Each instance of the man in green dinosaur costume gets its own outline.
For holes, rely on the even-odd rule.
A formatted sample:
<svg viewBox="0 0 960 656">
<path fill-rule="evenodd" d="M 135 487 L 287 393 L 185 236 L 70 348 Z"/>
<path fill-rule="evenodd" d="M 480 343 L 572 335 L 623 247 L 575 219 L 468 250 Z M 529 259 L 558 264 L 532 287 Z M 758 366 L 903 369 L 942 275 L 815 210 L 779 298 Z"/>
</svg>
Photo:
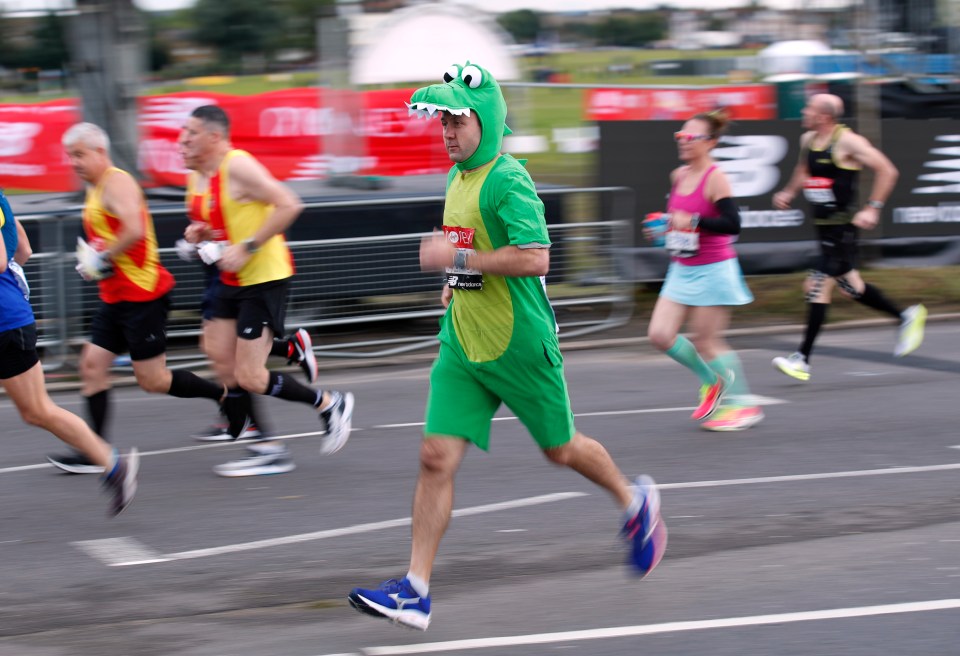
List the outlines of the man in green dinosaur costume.
<svg viewBox="0 0 960 656">
<path fill-rule="evenodd" d="M 408 575 L 399 581 L 391 579 L 376 589 L 355 588 L 349 595 L 350 604 L 359 611 L 425 631 L 430 621 L 429 580 L 437 550 L 450 518 L 454 494 L 454 476 L 470 444 L 487 450 L 492 417 L 502 403 L 515 413 L 550 461 L 569 467 L 607 490 L 625 512 L 624 534 L 631 547 L 630 561 L 643 577 L 659 563 L 666 546 L 666 528 L 659 515 L 659 495 L 652 479 L 643 475 L 631 487 L 603 446 L 575 429 L 556 331 L 555 319 L 542 279 L 549 269 L 549 240 L 543 205 L 523 164 L 501 150 L 504 135 L 511 133 L 505 122 L 507 107 L 498 83 L 488 71 L 470 62 L 449 68 L 442 83 L 416 90 L 408 106 L 411 112 L 428 118 L 439 115 L 445 147 L 454 165 L 448 174 L 442 232 L 423 240 L 420 251 L 421 269 L 447 272 L 441 300 L 447 310 L 441 321 L 439 353 L 432 370 L 412 522 L 413 543 Z"/>
</svg>

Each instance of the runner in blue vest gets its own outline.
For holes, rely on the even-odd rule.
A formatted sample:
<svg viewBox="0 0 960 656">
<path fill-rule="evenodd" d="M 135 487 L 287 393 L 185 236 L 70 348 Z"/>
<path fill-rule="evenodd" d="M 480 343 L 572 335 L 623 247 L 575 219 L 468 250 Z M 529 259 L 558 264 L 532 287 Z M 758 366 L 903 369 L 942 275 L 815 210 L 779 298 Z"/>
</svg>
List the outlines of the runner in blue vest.
<svg viewBox="0 0 960 656">
<path fill-rule="evenodd" d="M 0 228 L 3 238 L 0 248 L 0 382 L 25 422 L 43 428 L 88 457 L 90 461 L 103 467 L 105 474 L 102 478 L 104 488 L 111 494 L 110 515 L 120 514 L 132 500 L 137 488 L 139 457 L 135 447 L 122 459 L 117 451 L 92 431 L 82 419 L 53 403 L 46 390 L 44 376 L 36 347 L 37 327 L 29 300 L 29 287 L 20 267 L 29 255 L 30 249 L 5 197 L 0 192 Z"/>
</svg>

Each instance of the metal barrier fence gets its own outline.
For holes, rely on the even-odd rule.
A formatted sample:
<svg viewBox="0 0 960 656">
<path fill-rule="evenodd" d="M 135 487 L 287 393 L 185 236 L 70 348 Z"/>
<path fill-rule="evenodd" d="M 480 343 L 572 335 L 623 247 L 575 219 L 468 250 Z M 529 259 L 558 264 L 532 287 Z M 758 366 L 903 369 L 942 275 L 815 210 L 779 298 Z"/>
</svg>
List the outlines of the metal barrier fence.
<svg viewBox="0 0 960 656">
<path fill-rule="evenodd" d="M 404 323 L 439 317 L 443 312 L 439 299 L 442 285 L 440 273 L 424 274 L 419 267 L 419 243 L 428 232 L 289 242 L 296 264 L 287 311 L 287 325 L 320 329 L 339 328 L 316 342 L 318 355 L 355 358 L 390 355 L 435 345 L 436 323 L 421 326 L 418 333 L 396 328 Z M 543 190 L 540 195 L 561 194 L 565 203 L 563 222 L 547 224 L 551 237 L 551 270 L 545 280 L 563 338 L 619 326 L 629 320 L 633 307 L 633 286 L 617 267 L 616 249 L 631 242 L 633 191 L 611 187 Z M 71 347 L 85 339 L 88 322 L 98 303 L 96 284 L 83 282 L 74 271 L 73 247 L 80 230 L 80 217 L 77 212 L 18 216 L 25 226 L 37 221 L 42 243 L 56 248 L 39 248 L 25 266 L 38 326 L 38 345 L 44 349 L 46 367 L 55 367 L 66 361 Z M 177 279 L 168 325 L 168 338 L 192 338 L 200 334 L 200 302 L 204 285 L 203 265 L 178 259 L 173 248 L 160 248 L 161 260 Z M 152 211 L 156 221 L 165 214 L 182 214 L 182 210 L 161 209 Z M 392 204 L 423 203 L 423 198 L 393 199 Z M 306 203 L 308 208 L 339 206 L 342 202 Z M 196 361 L 198 354 L 179 357 Z"/>
</svg>

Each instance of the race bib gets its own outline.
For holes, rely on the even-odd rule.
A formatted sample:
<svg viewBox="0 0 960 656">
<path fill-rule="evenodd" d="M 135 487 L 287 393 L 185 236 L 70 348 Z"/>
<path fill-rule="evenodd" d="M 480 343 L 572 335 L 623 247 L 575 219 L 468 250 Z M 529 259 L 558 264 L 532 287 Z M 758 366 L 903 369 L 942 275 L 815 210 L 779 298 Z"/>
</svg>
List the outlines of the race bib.
<svg viewBox="0 0 960 656">
<path fill-rule="evenodd" d="M 809 203 L 821 205 L 832 204 L 837 201 L 833 192 L 833 180 L 828 178 L 816 177 L 811 177 L 804 183 L 804 195 Z"/>
<path fill-rule="evenodd" d="M 451 289 L 482 291 L 483 283 L 482 273 L 478 270 L 466 268 L 449 267 L 445 269 L 447 283 Z M 458 250 L 469 255 L 476 252 L 473 248 L 473 240 L 476 229 L 444 225 L 443 229 L 446 237 Z"/>
<path fill-rule="evenodd" d="M 699 251 L 699 231 L 671 230 L 665 234 L 665 247 L 669 254 L 676 257 L 691 257 L 697 255 Z"/>
<path fill-rule="evenodd" d="M 16 262 L 11 259 L 8 263 L 8 267 L 13 273 L 21 292 L 26 300 L 30 300 L 30 288 L 24 272 L 21 266 Z"/>
</svg>

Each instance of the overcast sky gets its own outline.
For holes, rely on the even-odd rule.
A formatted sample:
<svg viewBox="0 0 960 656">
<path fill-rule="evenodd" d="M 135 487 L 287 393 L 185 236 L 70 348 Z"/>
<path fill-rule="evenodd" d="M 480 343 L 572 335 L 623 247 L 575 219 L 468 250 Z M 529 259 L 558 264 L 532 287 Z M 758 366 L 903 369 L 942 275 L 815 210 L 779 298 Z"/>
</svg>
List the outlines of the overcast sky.
<svg viewBox="0 0 960 656">
<path fill-rule="evenodd" d="M 496 12 L 512 11 L 518 9 L 532 9 L 542 11 L 556 11 L 560 8 L 573 11 L 622 7 L 627 8 L 648 9 L 663 4 L 676 7 L 719 8 L 742 6 L 749 4 L 749 0 L 484 0 L 481 5 L 489 11 Z M 0 7 L 10 11 L 22 11 L 64 8 L 73 4 L 70 0 L 0 0 Z M 857 0 L 761 0 L 762 4 L 778 8 L 795 9 L 846 6 Z M 133 0 L 136 5 L 147 10 L 175 9 L 191 6 L 196 0 Z M 476 5 L 466 0 L 458 0 L 463 4 Z"/>
</svg>

